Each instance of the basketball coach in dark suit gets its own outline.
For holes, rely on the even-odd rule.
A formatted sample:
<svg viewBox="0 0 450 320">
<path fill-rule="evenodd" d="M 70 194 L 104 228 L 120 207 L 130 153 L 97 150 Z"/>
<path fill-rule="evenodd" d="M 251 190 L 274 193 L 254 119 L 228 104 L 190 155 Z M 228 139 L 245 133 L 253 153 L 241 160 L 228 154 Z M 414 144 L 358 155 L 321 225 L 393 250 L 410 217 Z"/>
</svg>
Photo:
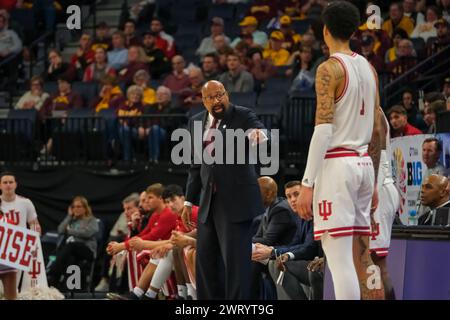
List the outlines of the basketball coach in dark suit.
<svg viewBox="0 0 450 320">
<path fill-rule="evenodd" d="M 191 164 L 186 189 L 186 201 L 182 216 L 185 225 L 190 223 L 190 208 L 196 197 L 200 196 L 199 205 L 196 268 L 197 299 L 251 299 L 251 281 L 252 219 L 264 212 L 254 164 L 249 164 L 248 144 L 268 143 L 267 135 L 262 131 L 263 125 L 254 113 L 249 109 L 231 104 L 224 86 L 219 81 L 208 81 L 202 89 L 202 99 L 206 110 L 190 119 L 189 127 L 193 152 L 196 143 L 203 146 L 203 156 L 206 151 L 213 155 L 223 146 L 224 163 L 230 148 L 234 148 L 234 159 L 238 153 L 245 152 L 245 164 L 239 164 L 206 164 L 203 158 L 200 164 Z M 226 140 L 225 129 L 234 129 L 251 130 L 246 138 L 246 150 L 237 150 L 231 139 Z M 215 127 L 223 138 L 223 144 L 218 143 L 219 139 L 211 139 L 209 132 Z M 201 122 L 202 134 L 195 137 L 194 127 Z"/>
</svg>

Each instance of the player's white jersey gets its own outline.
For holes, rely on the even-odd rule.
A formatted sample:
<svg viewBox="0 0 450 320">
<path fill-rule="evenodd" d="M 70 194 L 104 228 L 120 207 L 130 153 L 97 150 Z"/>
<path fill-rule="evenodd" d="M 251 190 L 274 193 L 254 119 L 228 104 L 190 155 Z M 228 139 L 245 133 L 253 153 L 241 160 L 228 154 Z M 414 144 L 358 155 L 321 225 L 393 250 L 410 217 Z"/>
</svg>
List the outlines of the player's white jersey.
<svg viewBox="0 0 450 320">
<path fill-rule="evenodd" d="M 345 86 L 342 94 L 335 99 L 335 110 L 333 124 L 333 134 L 329 149 L 342 148 L 356 150 L 360 152 L 366 152 L 371 138 L 374 120 L 374 111 L 376 100 L 377 88 L 375 76 L 368 61 L 363 57 L 355 53 L 351 55 L 336 53 L 329 57 L 335 59 L 340 63 L 345 71 Z"/>
<path fill-rule="evenodd" d="M 27 223 L 32 221 L 37 218 L 37 214 L 34 206 L 30 200 L 26 198 L 17 195 L 13 201 L 9 202 L 2 200 L 1 203 L 1 210 L 5 216 L 0 217 L 0 221 L 10 223 L 22 227 L 27 228 Z"/>
</svg>

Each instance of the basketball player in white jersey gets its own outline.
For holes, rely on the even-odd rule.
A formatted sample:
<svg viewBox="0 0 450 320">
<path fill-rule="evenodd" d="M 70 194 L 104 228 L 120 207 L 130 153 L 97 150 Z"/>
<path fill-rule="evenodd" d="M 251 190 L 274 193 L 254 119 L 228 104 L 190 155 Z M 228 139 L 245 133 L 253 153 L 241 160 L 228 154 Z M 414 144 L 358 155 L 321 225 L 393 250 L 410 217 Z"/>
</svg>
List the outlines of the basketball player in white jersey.
<svg viewBox="0 0 450 320">
<path fill-rule="evenodd" d="M 330 58 L 319 66 L 316 76 L 316 92 L 317 100 L 315 128 L 310 145 L 307 164 L 302 182 L 299 209 L 299 214 L 303 219 L 310 220 L 314 214 L 314 235 L 316 240 L 321 240 L 333 281 L 336 299 L 371 299 L 383 297 L 382 287 L 368 287 L 369 267 L 372 263 L 369 252 L 370 216 L 378 204 L 378 195 L 375 187 L 380 158 L 380 141 L 383 134 L 380 124 L 382 119 L 378 109 L 379 102 L 376 72 L 365 58 L 351 51 L 349 44 L 349 40 L 360 24 L 358 8 L 346 1 L 333 1 L 324 10 L 322 16 L 324 24 L 323 33 L 324 39 L 330 50 Z"/>
<path fill-rule="evenodd" d="M 395 294 L 387 268 L 386 261 L 390 244 L 392 227 L 395 216 L 400 204 L 400 196 L 392 177 L 390 139 L 389 124 L 383 112 L 379 111 L 383 114 L 383 120 L 382 124 L 385 134 L 382 138 L 381 143 L 381 148 L 380 165 L 377 182 L 377 188 L 379 196 L 379 205 L 373 215 L 372 226 L 372 233 L 370 237 L 370 249 L 373 262 L 380 268 L 385 294 L 385 299 L 390 300 L 395 300 Z"/>
<path fill-rule="evenodd" d="M 0 221 L 13 224 L 27 229 L 27 223 L 29 228 L 40 233 L 41 229 L 37 217 L 36 211 L 34 206 L 30 200 L 20 196 L 15 193 L 17 187 L 17 183 L 14 174 L 6 172 L 0 175 L 0 188 L 1 192 L 0 201 Z M 16 283 L 17 270 L 13 268 L 0 264 L 0 280 L 2 281 L 4 290 L 4 295 L 7 300 L 13 300 L 17 299 L 17 281 Z"/>
</svg>

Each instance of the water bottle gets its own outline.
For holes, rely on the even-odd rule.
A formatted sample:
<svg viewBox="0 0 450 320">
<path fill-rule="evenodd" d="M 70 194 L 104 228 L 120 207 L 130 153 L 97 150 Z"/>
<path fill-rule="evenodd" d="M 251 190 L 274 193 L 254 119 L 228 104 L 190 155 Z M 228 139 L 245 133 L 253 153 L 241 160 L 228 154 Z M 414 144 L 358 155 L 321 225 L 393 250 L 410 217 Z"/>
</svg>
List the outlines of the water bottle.
<svg viewBox="0 0 450 320">
<path fill-rule="evenodd" d="M 417 226 L 418 224 L 417 211 L 415 210 L 411 210 L 409 213 L 408 221 L 408 225 L 411 226 Z"/>
</svg>

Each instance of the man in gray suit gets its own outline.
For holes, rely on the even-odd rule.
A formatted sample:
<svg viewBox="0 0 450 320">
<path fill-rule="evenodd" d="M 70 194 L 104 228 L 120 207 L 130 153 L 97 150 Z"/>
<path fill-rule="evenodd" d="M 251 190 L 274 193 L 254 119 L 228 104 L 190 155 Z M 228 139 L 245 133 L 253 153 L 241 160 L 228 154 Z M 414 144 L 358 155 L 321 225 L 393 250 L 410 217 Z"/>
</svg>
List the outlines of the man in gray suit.
<svg viewBox="0 0 450 320">
<path fill-rule="evenodd" d="M 221 151 L 225 160 L 233 152 L 234 163 L 219 164 L 215 162 L 207 164 L 202 157 L 200 162 L 194 160 L 190 167 L 186 191 L 186 201 L 182 216 L 185 226 L 190 223 L 191 204 L 200 196 L 199 204 L 196 275 L 198 299 L 250 299 L 252 235 L 251 228 L 253 218 L 264 212 L 254 164 L 249 163 L 248 144 L 266 143 L 267 137 L 261 130 L 264 126 L 250 109 L 234 105 L 229 102 L 228 94 L 221 82 L 212 80 L 206 83 L 202 89 L 202 99 L 206 110 L 193 117 L 189 123 L 193 159 L 198 156 L 198 148 L 193 148 L 200 143 L 203 147 L 200 151 L 203 157 L 206 153 L 213 157 Z M 235 140 L 225 135 L 225 130 L 241 130 L 250 132 L 245 138 L 246 147 L 237 149 Z M 245 152 L 245 160 L 243 164 L 236 164 L 236 157 L 242 156 Z M 202 133 L 196 136 L 194 128 L 199 128 L 199 123 Z M 217 133 L 223 139 L 213 139 L 212 132 Z"/>
</svg>

